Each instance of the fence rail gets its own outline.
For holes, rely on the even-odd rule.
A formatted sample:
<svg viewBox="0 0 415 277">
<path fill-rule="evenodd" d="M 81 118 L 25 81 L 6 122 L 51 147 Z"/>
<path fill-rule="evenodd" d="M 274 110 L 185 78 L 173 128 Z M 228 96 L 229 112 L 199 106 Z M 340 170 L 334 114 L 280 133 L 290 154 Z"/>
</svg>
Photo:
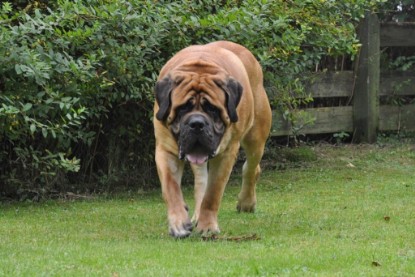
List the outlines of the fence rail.
<svg viewBox="0 0 415 277">
<path fill-rule="evenodd" d="M 415 46 L 415 23 L 393 23 L 379 24 L 376 14 L 367 14 L 365 18 L 361 23 L 359 29 L 359 37 L 362 45 L 355 71 L 349 71 L 318 73 L 314 76 L 311 84 L 305 89 L 315 98 L 327 98 L 346 97 L 350 105 L 345 106 L 309 108 L 297 111 L 297 113 L 306 112 L 314 121 L 311 125 L 304 122 L 294 122 L 295 127 L 279 113 L 274 110 L 273 119 L 272 136 L 292 135 L 296 132 L 303 134 L 313 134 L 347 132 L 353 133 L 355 142 L 375 142 L 377 131 L 387 131 L 400 130 L 415 131 L 415 104 L 398 106 L 388 105 L 380 105 L 380 97 L 415 96 L 415 72 L 394 72 L 380 73 L 380 47 Z"/>
<path fill-rule="evenodd" d="M 306 125 L 299 131 L 304 134 L 315 134 L 345 132 L 353 132 L 353 106 L 323 107 L 302 109 L 315 119 L 314 123 Z M 314 78 L 315 82 L 307 88 L 313 98 L 341 97 L 345 97 L 351 100 L 353 96 L 353 85 L 355 82 L 354 72 L 350 71 L 344 71 L 333 73 L 318 73 Z M 415 105 L 392 106 L 390 105 L 379 105 L 379 120 L 378 131 L 404 130 L 415 131 Z M 404 96 L 415 96 L 415 72 L 405 74 L 395 72 L 393 73 L 381 74 L 379 96 L 383 97 Z M 293 135 L 293 131 L 296 127 L 292 125 L 279 113 L 274 110 L 272 135 L 276 136 Z"/>
</svg>

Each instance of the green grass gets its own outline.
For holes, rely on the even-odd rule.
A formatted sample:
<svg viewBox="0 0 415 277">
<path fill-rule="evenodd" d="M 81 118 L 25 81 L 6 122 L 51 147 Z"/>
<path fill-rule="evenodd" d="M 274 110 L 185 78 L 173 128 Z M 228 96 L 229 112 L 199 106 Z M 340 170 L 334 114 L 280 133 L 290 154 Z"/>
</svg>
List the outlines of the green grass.
<svg viewBox="0 0 415 277">
<path fill-rule="evenodd" d="M 283 171 L 264 171 L 258 186 L 258 204 L 256 214 L 238 214 L 235 209 L 240 180 L 240 176 L 233 176 L 226 190 L 219 217 L 221 235 L 217 241 L 204 241 L 197 234 L 183 240 L 174 240 L 167 235 L 166 210 L 159 191 L 139 193 L 126 196 L 98 197 L 84 201 L 49 201 L 42 203 L 4 203 L 0 205 L 0 276 L 257 276 L 415 276 L 415 150 L 411 144 L 395 144 L 384 147 L 368 146 L 319 146 L 312 149 L 318 158 L 301 167 L 288 167 Z M 185 189 L 186 198 L 192 208 L 192 189 Z M 260 240 L 243 239 L 255 233 Z"/>
</svg>

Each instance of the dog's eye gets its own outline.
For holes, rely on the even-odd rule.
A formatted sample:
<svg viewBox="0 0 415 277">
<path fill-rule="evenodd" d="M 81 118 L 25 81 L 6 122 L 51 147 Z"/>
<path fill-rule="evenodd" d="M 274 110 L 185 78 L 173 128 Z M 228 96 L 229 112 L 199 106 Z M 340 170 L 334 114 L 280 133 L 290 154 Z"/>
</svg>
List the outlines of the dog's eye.
<svg viewBox="0 0 415 277">
<path fill-rule="evenodd" d="M 193 103 L 189 100 L 188 102 L 178 107 L 177 110 L 178 113 L 183 115 L 184 114 L 190 112 L 193 108 Z"/>
<path fill-rule="evenodd" d="M 205 112 L 216 115 L 216 114 L 220 113 L 219 112 L 218 108 L 217 108 L 213 105 L 208 102 L 205 102 L 203 105 L 203 110 L 204 108 Z"/>
</svg>

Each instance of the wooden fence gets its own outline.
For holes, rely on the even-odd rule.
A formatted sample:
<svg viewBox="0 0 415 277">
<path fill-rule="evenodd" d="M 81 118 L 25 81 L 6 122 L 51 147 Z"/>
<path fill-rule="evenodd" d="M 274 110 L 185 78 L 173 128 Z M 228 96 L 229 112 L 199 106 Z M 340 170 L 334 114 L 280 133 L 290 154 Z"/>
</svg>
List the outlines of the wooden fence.
<svg viewBox="0 0 415 277">
<path fill-rule="evenodd" d="M 359 36 L 362 46 L 354 71 L 346 71 L 316 74 L 315 80 L 307 89 L 314 98 L 327 98 L 344 97 L 350 100 L 351 105 L 332 107 L 321 107 L 304 109 L 315 121 L 311 124 L 304 125 L 298 132 L 302 134 L 313 134 L 347 132 L 352 133 L 354 142 L 367 142 L 372 143 L 376 141 L 377 131 L 385 131 L 400 130 L 415 131 L 415 104 L 409 105 L 380 105 L 379 98 L 390 96 L 415 96 L 415 72 L 403 73 L 393 72 L 380 74 L 380 55 L 381 47 L 415 46 L 415 23 L 393 23 L 379 24 L 376 14 L 368 14 L 362 22 L 359 28 Z M 279 113 L 274 110 L 272 135 L 276 136 L 293 135 L 293 130 L 300 126 L 293 126 Z"/>
</svg>

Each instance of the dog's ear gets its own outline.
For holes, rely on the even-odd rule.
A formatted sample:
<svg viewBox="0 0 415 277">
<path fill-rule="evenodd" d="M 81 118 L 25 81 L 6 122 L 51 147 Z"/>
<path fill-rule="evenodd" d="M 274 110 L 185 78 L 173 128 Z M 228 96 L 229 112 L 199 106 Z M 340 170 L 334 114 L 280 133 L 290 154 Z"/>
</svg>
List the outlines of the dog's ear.
<svg viewBox="0 0 415 277">
<path fill-rule="evenodd" d="M 171 100 L 170 98 L 173 85 L 173 80 L 169 77 L 167 77 L 157 82 L 155 86 L 155 94 L 157 103 L 159 107 L 159 109 L 156 115 L 156 118 L 160 121 L 164 121 L 167 119 L 171 105 Z"/>
<path fill-rule="evenodd" d="M 225 91 L 226 101 L 226 105 L 229 117 L 231 122 L 234 123 L 238 121 L 238 117 L 236 109 L 241 99 L 243 91 L 243 88 L 241 84 L 237 81 L 232 78 L 229 78 L 224 85 L 220 85 L 221 88 Z"/>
</svg>

